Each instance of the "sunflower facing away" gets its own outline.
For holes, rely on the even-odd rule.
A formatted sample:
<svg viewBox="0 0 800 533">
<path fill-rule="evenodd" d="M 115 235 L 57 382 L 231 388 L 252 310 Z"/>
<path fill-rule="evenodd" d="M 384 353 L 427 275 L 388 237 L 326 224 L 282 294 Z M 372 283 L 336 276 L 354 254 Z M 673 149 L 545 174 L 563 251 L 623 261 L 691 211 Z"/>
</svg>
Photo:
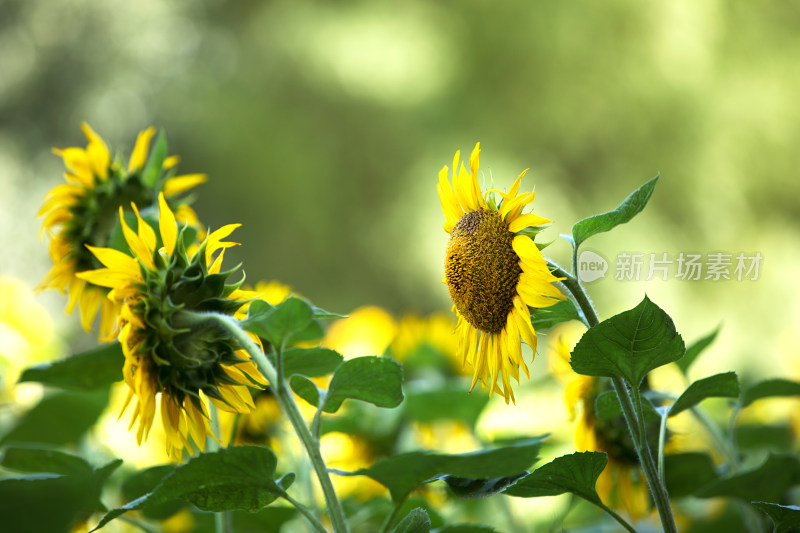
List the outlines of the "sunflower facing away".
<svg viewBox="0 0 800 533">
<path fill-rule="evenodd" d="M 575 428 L 575 444 L 578 451 L 601 451 L 608 455 L 608 464 L 597 480 L 596 488 L 601 500 L 616 509 L 625 509 L 635 521 L 647 515 L 651 505 L 645 479 L 639 468 L 639 461 L 625 422 L 621 415 L 613 418 L 601 418 L 597 416 L 595 404 L 597 396 L 612 388 L 607 379 L 576 374 L 570 367 L 571 350 L 563 335 L 555 335 L 550 348 L 550 357 L 554 375 L 565 384 L 564 401 L 571 420 L 576 418 L 576 406 L 581 409 Z M 651 445 L 657 446 L 658 425 L 646 428 Z"/>
<path fill-rule="evenodd" d="M 532 213 L 522 214 L 523 208 L 533 201 L 534 193 L 518 194 L 521 180 L 526 171 L 520 174 L 507 193 L 493 190 L 482 194 L 477 175 L 479 163 L 480 144 L 478 142 L 470 157 L 468 171 L 462 164 L 459 170 L 460 153 L 456 152 L 453 164 L 452 186 L 448 179 L 447 165 L 439 173 L 438 192 L 446 220 L 443 228 L 451 235 L 447 248 L 444 281 L 448 287 L 458 319 L 455 331 L 459 339 L 458 353 L 465 363 L 470 362 L 474 372 L 470 392 L 478 381 L 504 396 L 506 403 L 514 399 L 509 378 L 519 381 L 519 367 L 530 377 L 529 370 L 522 357 L 521 340 L 528 344 L 535 355 L 536 349 L 536 333 L 531 323 L 529 307 L 540 308 L 551 306 L 564 297 L 552 283 L 559 279 L 552 275 L 538 247 L 529 235 L 549 220 Z M 499 204 L 493 193 L 501 195 Z"/>
<path fill-rule="evenodd" d="M 189 438 L 203 451 L 207 436 L 214 437 L 209 424 L 208 401 L 225 412 L 248 413 L 255 408 L 248 386 L 267 385 L 249 356 L 229 335 L 212 325 L 197 322 L 198 313 L 215 312 L 242 318 L 240 310 L 247 299 L 255 294 L 239 290 L 239 283 L 228 284 L 225 279 L 237 269 L 220 272 L 224 250 L 238 243 L 221 241 L 239 225 L 227 225 L 211 233 L 194 253 L 187 252 L 183 231 L 178 231 L 175 217 L 161 192 L 158 199 L 160 240 L 152 228 L 143 220 L 134 204 L 138 228 L 136 232 L 122 220 L 123 233 L 132 256 L 111 248 L 88 248 L 105 268 L 78 273 L 79 278 L 110 290 L 107 297 L 121 309 L 115 331 L 119 338 L 125 357 L 123 376 L 130 389 L 120 417 L 135 395 L 137 400 L 130 427 L 139 422 L 137 439 L 140 444 L 146 439 L 153 422 L 158 394 L 160 398 L 161 417 L 167 439 L 167 452 L 177 458 L 185 447 L 192 454 Z"/>
<path fill-rule="evenodd" d="M 108 290 L 78 277 L 77 273 L 97 268 L 101 266 L 86 246 L 104 247 L 109 245 L 114 231 L 118 228 L 117 213 L 119 207 L 127 208 L 132 202 L 143 208 L 154 205 L 159 192 L 163 192 L 175 208 L 178 221 L 198 226 L 196 215 L 188 205 L 178 203 L 176 197 L 207 179 L 203 174 L 172 176 L 171 170 L 179 161 L 175 155 L 162 161 L 155 156 L 148 158 L 150 142 L 155 132 L 153 127 L 139 133 L 126 169 L 121 161 L 113 159 L 105 142 L 84 122 L 82 128 L 88 140 L 87 148 L 73 147 L 53 150 L 63 159 L 66 169 L 64 174 L 66 182 L 53 188 L 45 197 L 38 214 L 44 218 L 41 230 L 50 236 L 49 252 L 54 265 L 38 289 L 53 288 L 68 292 L 67 312 L 71 313 L 78 304 L 82 327 L 89 332 L 95 317 L 100 310 L 99 337 L 106 341 L 114 328 L 114 321 L 118 311 L 111 300 L 105 298 Z"/>
</svg>

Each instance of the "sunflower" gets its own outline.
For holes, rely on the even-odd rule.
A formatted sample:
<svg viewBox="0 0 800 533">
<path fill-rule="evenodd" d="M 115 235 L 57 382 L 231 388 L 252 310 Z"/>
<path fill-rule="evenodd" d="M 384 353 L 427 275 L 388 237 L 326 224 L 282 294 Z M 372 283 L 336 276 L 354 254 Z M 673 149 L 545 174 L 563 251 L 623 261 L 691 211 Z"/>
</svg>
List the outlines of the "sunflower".
<svg viewBox="0 0 800 533">
<path fill-rule="evenodd" d="M 521 339 L 529 345 L 535 357 L 536 347 L 536 333 L 531 323 L 529 307 L 540 308 L 551 306 L 564 297 L 552 283 L 560 279 L 553 276 L 532 237 L 548 220 L 536 214 L 521 212 L 534 198 L 534 193 L 518 194 L 521 180 L 527 171 L 522 172 L 507 193 L 494 190 L 482 194 L 477 177 L 480 149 L 479 142 L 470 156 L 469 171 L 462 165 L 459 170 L 460 153 L 456 152 L 453 164 L 452 186 L 448 178 L 447 165 L 440 171 L 437 189 L 445 217 L 444 229 L 451 236 L 447 246 L 444 282 L 448 287 L 458 319 L 455 331 L 459 339 L 458 352 L 464 363 L 470 362 L 474 370 L 470 392 L 478 380 L 489 389 L 504 396 L 506 403 L 514 399 L 509 378 L 519 381 L 519 367 L 530 377 L 529 371 L 521 353 Z M 499 204 L 493 193 L 501 195 Z"/>
<path fill-rule="evenodd" d="M 597 480 L 596 489 L 602 501 L 617 509 L 623 508 L 636 520 L 646 516 L 650 508 L 650 500 L 645 478 L 639 467 L 639 461 L 625 422 L 621 415 L 614 418 L 601 418 L 596 415 L 595 403 L 597 396 L 612 388 L 607 379 L 575 374 L 569 365 L 571 350 L 563 334 L 556 334 L 550 348 L 550 360 L 556 377 L 565 384 L 564 401 L 571 420 L 575 419 L 578 409 L 580 413 L 575 428 L 575 443 L 577 451 L 601 451 L 607 454 L 608 464 Z M 648 427 L 648 439 L 657 441 L 658 427 Z"/>
<path fill-rule="evenodd" d="M 254 294 L 239 290 L 239 284 L 227 284 L 226 279 L 235 270 L 220 272 L 224 249 L 238 244 L 222 240 L 239 225 L 227 225 L 211 233 L 194 253 L 187 252 L 183 232 L 178 232 L 175 216 L 161 192 L 158 197 L 160 246 L 155 231 L 143 220 L 136 205 L 131 204 L 137 220 L 138 232 L 131 229 L 120 214 L 123 233 L 132 256 L 115 249 L 88 247 L 105 268 L 78 273 L 78 277 L 95 285 L 111 289 L 107 297 L 121 309 L 115 328 L 125 356 L 123 375 L 129 390 L 120 418 L 135 395 L 137 399 L 129 430 L 138 420 L 137 443 L 145 441 L 152 426 L 159 394 L 162 423 L 167 439 L 167 452 L 177 458 L 184 448 L 192 454 L 191 440 L 202 451 L 207 437 L 216 438 L 209 425 L 208 400 L 223 412 L 248 413 L 255 408 L 248 386 L 266 384 L 248 354 L 226 333 L 198 319 L 201 313 L 215 312 L 242 318 L 241 306 Z"/>
<path fill-rule="evenodd" d="M 82 128 L 88 140 L 87 148 L 72 147 L 53 150 L 64 162 L 66 183 L 57 186 L 47 193 L 38 214 L 43 217 L 42 232 L 47 232 L 50 237 L 49 252 L 54 266 L 41 283 L 39 289 L 54 288 L 68 293 L 67 313 L 71 313 L 78 304 L 82 327 L 89 332 L 95 318 L 100 310 L 99 338 L 106 341 L 114 328 L 114 323 L 118 310 L 112 300 L 105 298 L 109 290 L 82 279 L 76 274 L 101 267 L 87 246 L 103 247 L 110 245 L 114 232 L 118 230 L 117 209 L 132 202 L 143 208 L 154 204 L 159 192 L 163 192 L 176 208 L 176 216 L 179 221 L 199 227 L 196 216 L 190 207 L 176 201 L 179 195 L 206 180 L 205 175 L 198 174 L 171 176 L 171 170 L 178 162 L 176 155 L 160 161 L 155 155 L 148 160 L 150 142 L 155 132 L 153 127 L 139 133 L 126 168 L 121 161 L 112 159 L 106 143 L 84 122 Z"/>
</svg>

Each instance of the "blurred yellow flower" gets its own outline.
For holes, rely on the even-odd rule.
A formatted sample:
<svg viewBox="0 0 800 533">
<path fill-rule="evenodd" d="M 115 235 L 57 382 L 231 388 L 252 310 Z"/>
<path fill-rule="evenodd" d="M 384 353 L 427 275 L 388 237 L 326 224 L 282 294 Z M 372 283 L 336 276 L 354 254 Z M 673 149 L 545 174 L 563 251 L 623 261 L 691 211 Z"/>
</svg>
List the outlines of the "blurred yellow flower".
<svg viewBox="0 0 800 533">
<path fill-rule="evenodd" d="M 483 386 L 504 396 L 506 403 L 515 399 L 509 379 L 519 380 L 519 367 L 529 376 L 529 370 L 522 357 L 521 344 L 523 340 L 536 352 L 536 333 L 531 323 L 529 307 L 539 308 L 551 306 L 564 297 L 552 283 L 558 280 L 551 273 L 540 251 L 529 234 L 550 220 L 531 213 L 523 214 L 523 208 L 533 201 L 535 193 L 517 195 L 525 171 L 518 176 L 508 193 L 489 191 L 483 194 L 478 183 L 478 174 L 480 147 L 478 142 L 469 158 L 469 172 L 460 162 L 460 152 L 455 153 L 452 177 L 449 181 L 447 165 L 440 172 L 437 188 L 445 218 L 444 230 L 451 235 L 447 248 L 444 281 L 448 287 L 458 318 L 456 332 L 459 339 L 458 354 L 475 369 L 470 392 L 479 379 Z M 497 205 L 492 192 L 498 192 L 502 199 Z"/>
<path fill-rule="evenodd" d="M 61 352 L 61 346 L 59 340 L 55 334 L 53 320 L 45 308 L 35 300 L 33 290 L 20 280 L 9 276 L 0 276 L 0 403 L 14 403 L 17 399 L 15 385 L 22 370 L 26 367 L 53 359 Z"/>
<path fill-rule="evenodd" d="M 143 175 L 148 156 L 150 142 L 155 132 L 153 127 L 139 133 L 126 170 L 119 161 L 113 160 L 105 142 L 84 122 L 82 128 L 88 140 L 87 148 L 72 147 L 53 150 L 64 160 L 66 183 L 54 187 L 45 197 L 38 215 L 44 217 L 42 228 L 50 237 L 49 252 L 54 266 L 39 286 L 40 289 L 53 288 L 69 293 L 67 312 L 71 313 L 77 304 L 79 308 L 82 327 L 89 332 L 96 315 L 100 312 L 99 336 L 103 341 L 111 335 L 118 310 L 112 300 L 105 298 L 108 290 L 76 275 L 100 266 L 87 246 L 107 247 L 117 225 L 117 210 L 132 202 L 143 208 L 152 205 L 160 191 L 173 202 L 175 197 L 206 180 L 206 175 L 197 174 L 178 176 L 161 175 L 177 163 L 177 157 L 166 158 L 153 183 L 146 182 Z M 180 222 L 198 225 L 194 211 L 186 205 L 175 202 L 176 216 Z"/>
<path fill-rule="evenodd" d="M 458 340 L 453 334 L 456 324 L 450 314 L 438 312 L 425 317 L 409 314 L 402 317 L 397 328 L 397 333 L 391 345 L 391 352 L 393 357 L 403 363 L 421 347 L 427 345 L 445 357 L 452 371 L 456 374 L 466 375 L 471 372 L 471 368 L 464 364 L 464 360 L 457 355 Z"/>
<path fill-rule="evenodd" d="M 595 400 L 602 391 L 600 378 L 575 374 L 569 365 L 573 343 L 567 341 L 564 334 L 559 334 L 558 329 L 551 333 L 553 340 L 549 347 L 550 365 L 556 378 L 565 384 L 564 400 L 572 421 L 576 416 L 576 406 L 580 407 L 580 414 L 575 429 L 575 443 L 577 451 L 602 451 L 608 455 L 608 464 L 598 479 L 596 486 L 598 494 L 604 502 L 613 508 L 625 508 L 634 520 L 649 515 L 650 499 L 646 481 L 639 468 L 638 458 L 630 438 L 626 424 L 622 418 L 607 420 L 602 420 L 595 416 Z"/>
<path fill-rule="evenodd" d="M 397 333 L 397 323 L 390 313 L 377 306 L 365 306 L 354 310 L 348 317 L 334 321 L 330 326 L 322 342 L 322 346 L 336 350 L 346 358 L 374 355 L 383 355 Z"/>
<path fill-rule="evenodd" d="M 346 471 L 353 471 L 371 466 L 379 456 L 372 450 L 367 440 L 361 436 L 338 432 L 330 432 L 323 435 L 320 440 L 320 448 L 326 464 L 330 468 Z M 361 501 L 366 501 L 375 496 L 386 493 L 385 487 L 372 479 L 364 476 L 347 476 L 333 475 L 332 479 L 337 494 L 341 497 L 353 497 Z"/>
<path fill-rule="evenodd" d="M 190 436 L 199 449 L 203 451 L 207 436 L 214 437 L 209 424 L 207 400 L 223 411 L 246 413 L 255 408 L 248 386 L 255 382 L 266 384 L 246 351 L 236 349 L 237 343 L 214 327 L 193 327 L 192 312 L 216 312 L 236 316 L 244 301 L 253 295 L 238 289 L 238 285 L 224 285 L 224 278 L 231 273 L 220 273 L 224 250 L 238 243 L 223 241 L 238 225 L 227 225 L 211 233 L 195 254 L 188 255 L 174 216 L 161 192 L 159 196 L 159 217 L 160 249 L 155 231 L 142 219 L 136 206 L 132 206 L 137 218 L 138 233 L 133 231 L 122 218 L 123 233 L 133 257 L 114 249 L 88 247 L 106 268 L 78 273 L 79 277 L 99 286 L 111 289 L 108 296 L 121 310 L 116 324 L 125 357 L 123 376 L 130 389 L 123 412 L 134 395 L 138 400 L 132 416 L 131 427 L 139 420 L 137 440 L 140 444 L 146 439 L 155 417 L 157 393 L 160 397 L 162 423 L 167 437 L 167 452 L 173 456 L 179 455 L 184 448 L 191 454 Z"/>
</svg>

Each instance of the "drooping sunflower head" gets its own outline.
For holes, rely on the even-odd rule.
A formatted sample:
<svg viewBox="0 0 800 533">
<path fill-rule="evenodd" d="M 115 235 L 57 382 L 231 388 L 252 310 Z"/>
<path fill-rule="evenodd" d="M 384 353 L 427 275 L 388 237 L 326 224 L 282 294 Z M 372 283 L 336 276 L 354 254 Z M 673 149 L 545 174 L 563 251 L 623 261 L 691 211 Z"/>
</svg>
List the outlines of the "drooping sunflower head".
<svg viewBox="0 0 800 533">
<path fill-rule="evenodd" d="M 519 380 L 519 367 L 529 376 L 529 370 L 522 356 L 521 341 L 526 342 L 536 355 L 536 333 L 531 323 L 529 307 L 544 308 L 554 304 L 564 297 L 552 283 L 559 280 L 553 276 L 533 238 L 549 220 L 532 213 L 523 214 L 523 209 L 533 201 L 534 193 L 518 194 L 524 171 L 506 193 L 494 190 L 482 193 L 478 178 L 480 148 L 478 143 L 470 156 L 469 169 L 460 164 L 460 153 L 456 151 L 451 181 L 446 166 L 440 171 L 437 189 L 445 216 L 444 230 L 450 234 L 446 253 L 444 282 L 448 287 L 458 318 L 456 332 L 459 338 L 459 353 L 465 363 L 471 363 L 474 371 L 470 392 L 478 381 L 504 396 L 506 402 L 514 398 L 509 379 Z"/>
<path fill-rule="evenodd" d="M 241 317 L 240 309 L 252 294 L 239 290 L 240 283 L 228 283 L 228 277 L 236 270 L 220 271 L 224 250 L 238 243 L 222 241 L 239 225 L 229 225 L 212 232 L 194 252 L 188 252 L 174 215 L 161 192 L 159 196 L 159 236 L 142 218 L 136 206 L 132 206 L 137 222 L 137 231 L 132 230 L 122 219 L 123 233 L 131 255 L 114 249 L 90 247 L 91 252 L 106 267 L 76 274 L 79 278 L 110 290 L 107 297 L 121 308 L 116 329 L 125 357 L 123 375 L 130 389 L 123 413 L 134 396 L 138 399 L 130 426 L 139 421 L 137 438 L 140 443 L 145 440 L 153 422 L 158 394 L 169 454 L 176 456 L 185 448 L 192 453 L 189 437 L 200 450 L 204 449 L 206 436 L 213 436 L 209 423 L 208 401 L 227 412 L 248 413 L 255 407 L 247 386 L 266 384 L 247 354 L 229 334 L 215 326 L 197 318 L 209 312 Z"/>
<path fill-rule="evenodd" d="M 79 306 L 82 327 L 89 331 L 95 317 L 100 309 L 100 338 L 105 339 L 111 333 L 117 311 L 105 297 L 107 290 L 77 277 L 77 273 L 98 268 L 100 264 L 86 246 L 107 247 L 119 227 L 118 209 L 128 209 L 132 202 L 142 208 L 154 205 L 159 192 L 164 192 L 181 222 L 198 225 L 196 216 L 189 206 L 180 200 L 180 195 L 206 179 L 202 174 L 174 176 L 174 168 L 178 160 L 175 156 L 165 158 L 166 142 L 162 137 L 151 154 L 149 146 L 156 129 L 150 128 L 139 133 L 127 166 L 120 160 L 112 158 L 106 143 L 84 122 L 82 128 L 88 140 L 87 148 L 73 147 L 53 150 L 64 160 L 66 182 L 53 188 L 45 197 L 38 214 L 44 218 L 41 230 L 50 236 L 49 250 L 54 266 L 40 285 L 40 289 L 53 288 L 68 292 L 67 313 Z"/>
</svg>

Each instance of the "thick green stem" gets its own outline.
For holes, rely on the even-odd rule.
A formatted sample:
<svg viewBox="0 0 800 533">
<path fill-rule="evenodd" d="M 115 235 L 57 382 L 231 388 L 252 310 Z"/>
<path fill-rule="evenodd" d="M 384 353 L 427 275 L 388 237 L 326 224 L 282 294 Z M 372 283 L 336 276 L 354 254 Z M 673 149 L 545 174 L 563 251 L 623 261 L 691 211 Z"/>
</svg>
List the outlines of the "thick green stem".
<svg viewBox="0 0 800 533">
<path fill-rule="evenodd" d="M 612 383 L 619 400 L 624 418 L 626 422 L 655 504 L 658 510 L 664 531 L 670 533 L 677 533 L 676 527 L 667 491 L 658 474 L 657 468 L 644 435 L 644 424 L 639 422 L 643 417 L 641 407 L 637 413 L 627 386 L 621 377 L 613 377 Z M 556 277 L 564 278 L 561 282 L 572 295 L 582 312 L 587 326 L 591 328 L 599 324 L 599 319 L 587 295 L 577 278 L 573 276 L 554 263 L 549 262 L 550 269 Z"/>
<path fill-rule="evenodd" d="M 341 504 L 337 497 L 330 477 L 320 451 L 319 442 L 310 432 L 285 381 L 266 356 L 245 332 L 234 318 L 222 314 L 209 313 L 201 316 L 208 320 L 213 320 L 231 334 L 248 353 L 256 364 L 259 370 L 272 386 L 277 400 L 283 411 L 289 419 L 298 437 L 302 443 L 317 475 L 324 494 L 330 519 L 335 533 L 348 533 L 348 528 Z M 276 359 L 280 362 L 282 356 L 281 349 L 277 347 Z"/>
<path fill-rule="evenodd" d="M 214 513 L 215 533 L 230 533 L 233 531 L 231 514 L 227 511 Z M 216 406 L 211 402 L 209 408 L 210 420 L 210 424 L 213 435 L 217 436 L 222 441 L 222 436 L 220 426 L 219 414 Z M 221 449 L 220 442 L 207 435 L 205 448 L 207 452 L 215 452 Z"/>
</svg>

